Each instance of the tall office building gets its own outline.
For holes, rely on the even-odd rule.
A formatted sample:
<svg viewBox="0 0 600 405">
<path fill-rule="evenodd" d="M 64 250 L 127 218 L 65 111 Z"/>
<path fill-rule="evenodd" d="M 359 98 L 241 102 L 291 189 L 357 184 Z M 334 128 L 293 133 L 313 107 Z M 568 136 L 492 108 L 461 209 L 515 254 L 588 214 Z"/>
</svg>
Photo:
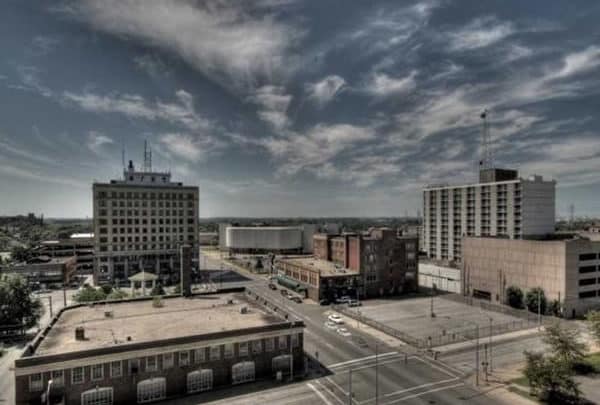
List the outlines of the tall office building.
<svg viewBox="0 0 600 405">
<path fill-rule="evenodd" d="M 463 236 L 493 236 L 519 239 L 553 233 L 555 224 L 555 181 L 544 180 L 541 176 L 533 176 L 529 178 L 520 178 L 517 171 L 491 168 L 480 171 L 479 182 L 475 184 L 457 185 L 432 185 L 425 188 L 423 194 L 423 249 L 430 258 L 440 260 L 461 261 L 461 241 Z"/>
<path fill-rule="evenodd" d="M 123 179 L 93 184 L 94 242 L 94 276 L 97 283 L 128 283 L 128 277 L 142 270 L 156 274 L 163 283 L 167 284 L 179 281 L 179 247 L 187 243 L 193 247 L 193 266 L 197 266 L 199 245 L 198 240 L 199 192 L 198 186 L 185 186 L 179 182 L 172 182 L 170 172 L 153 172 L 147 161 L 142 171 L 136 171 L 133 164 L 130 160 L 128 167 L 124 169 Z"/>
</svg>

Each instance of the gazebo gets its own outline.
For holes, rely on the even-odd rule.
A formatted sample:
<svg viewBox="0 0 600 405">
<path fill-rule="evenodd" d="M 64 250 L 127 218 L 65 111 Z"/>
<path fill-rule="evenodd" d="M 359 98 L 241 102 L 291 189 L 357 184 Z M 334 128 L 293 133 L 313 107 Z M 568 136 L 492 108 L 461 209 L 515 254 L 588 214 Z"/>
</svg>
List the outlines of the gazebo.
<svg viewBox="0 0 600 405">
<path fill-rule="evenodd" d="M 128 278 L 131 284 L 131 289 L 133 293 L 137 287 L 137 283 L 141 284 L 142 291 L 142 295 L 146 296 L 146 283 L 151 280 L 152 285 L 152 289 L 154 289 L 157 279 L 158 281 L 158 276 L 152 273 L 148 273 L 144 271 L 139 272 Z"/>
</svg>

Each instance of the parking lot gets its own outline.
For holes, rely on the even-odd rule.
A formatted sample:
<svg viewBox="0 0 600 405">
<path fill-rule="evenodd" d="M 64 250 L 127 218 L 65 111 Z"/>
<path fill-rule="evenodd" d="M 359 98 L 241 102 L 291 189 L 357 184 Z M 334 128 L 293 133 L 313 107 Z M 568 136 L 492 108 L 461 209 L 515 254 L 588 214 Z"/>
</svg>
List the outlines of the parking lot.
<svg viewBox="0 0 600 405">
<path fill-rule="evenodd" d="M 363 316 L 418 339 L 426 340 L 431 336 L 434 341 L 434 347 L 438 342 L 445 343 L 451 343 L 456 335 L 457 342 L 463 334 L 475 338 L 475 330 L 479 327 L 480 336 L 488 336 L 491 324 L 495 334 L 526 327 L 530 324 L 520 318 L 507 314 L 484 310 L 476 306 L 472 306 L 439 296 L 433 299 L 433 312 L 435 316 L 431 317 L 431 297 L 394 300 L 374 300 L 364 301 L 364 307 L 351 309 Z M 535 320 L 533 316 L 530 327 L 534 326 Z M 441 337 L 449 337 L 442 340 Z"/>
</svg>

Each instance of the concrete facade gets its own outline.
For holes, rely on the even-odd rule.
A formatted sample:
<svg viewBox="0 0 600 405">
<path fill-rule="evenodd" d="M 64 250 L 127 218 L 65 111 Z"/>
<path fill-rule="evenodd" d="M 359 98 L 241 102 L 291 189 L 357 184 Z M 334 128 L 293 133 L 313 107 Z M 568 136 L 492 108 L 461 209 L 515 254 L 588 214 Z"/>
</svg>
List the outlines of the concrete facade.
<svg viewBox="0 0 600 405">
<path fill-rule="evenodd" d="M 113 180 L 109 183 L 93 183 L 94 239 L 94 278 L 97 283 L 117 283 L 140 271 L 150 272 L 158 275 L 162 283 L 167 284 L 179 281 L 178 247 L 182 244 L 191 244 L 194 249 L 194 262 L 197 263 L 199 247 L 198 238 L 199 188 L 171 181 L 170 173 L 148 172 L 136 171 L 131 161 L 122 180 Z"/>
<path fill-rule="evenodd" d="M 461 262 L 461 240 L 463 236 L 503 236 L 512 239 L 519 239 L 531 236 L 550 234 L 554 232 L 555 222 L 555 181 L 546 181 L 540 176 L 533 176 L 529 178 L 519 178 L 516 171 L 490 169 L 482 171 L 480 183 L 451 186 L 428 186 L 423 193 L 423 251 L 432 259 Z"/>
<path fill-rule="evenodd" d="M 506 289 L 513 284 L 525 292 L 532 288 L 539 287 L 543 289 L 548 300 L 558 300 L 561 304 L 564 316 L 571 317 L 583 315 L 588 309 L 600 307 L 600 255 L 600 242 L 577 238 L 562 240 L 514 240 L 497 238 L 467 237 L 463 239 L 463 287 L 465 294 L 489 299 L 493 302 L 506 303 Z"/>
<path fill-rule="evenodd" d="M 299 374 L 303 368 L 303 322 L 289 321 L 267 312 L 244 298 L 243 294 L 229 294 L 218 299 L 205 297 L 206 304 L 194 318 L 188 314 L 202 298 L 171 298 L 163 300 L 165 308 L 155 309 L 154 314 L 138 312 L 145 306 L 150 306 L 151 301 L 114 303 L 99 311 L 112 311 L 114 316 L 86 317 L 89 321 L 82 325 L 84 339 L 78 340 L 74 320 L 85 313 L 98 311 L 85 305 L 64 309 L 49 329 L 39 335 L 15 364 L 16 405 L 41 404 L 46 392 L 50 393 L 50 403 L 62 403 L 66 405 L 111 404 L 130 404 L 152 402 L 260 379 L 274 379 L 278 372 L 289 376 L 290 366 Z M 123 322 L 121 315 L 127 318 L 126 332 L 115 328 L 117 342 L 106 329 Z M 173 319 L 179 326 L 176 330 L 161 328 L 165 317 Z M 122 332 L 132 336 L 120 341 Z M 159 335 L 163 332 L 160 338 L 154 338 L 154 327 Z M 176 306 L 182 306 L 180 312 L 173 312 Z M 144 336 L 147 329 L 152 336 Z"/>
<path fill-rule="evenodd" d="M 26 262 L 8 265 L 4 266 L 0 266 L 0 273 L 8 273 L 17 274 L 25 278 L 30 282 L 37 282 L 47 284 L 69 284 L 76 272 L 77 261 L 75 256 L 65 257 L 59 257 L 39 256 L 33 258 Z"/>
<path fill-rule="evenodd" d="M 233 253 L 265 253 L 288 254 L 313 253 L 313 237 L 318 227 L 313 224 L 305 224 L 297 226 L 238 226 L 219 224 L 219 245 L 222 250 L 227 250 Z"/>
</svg>

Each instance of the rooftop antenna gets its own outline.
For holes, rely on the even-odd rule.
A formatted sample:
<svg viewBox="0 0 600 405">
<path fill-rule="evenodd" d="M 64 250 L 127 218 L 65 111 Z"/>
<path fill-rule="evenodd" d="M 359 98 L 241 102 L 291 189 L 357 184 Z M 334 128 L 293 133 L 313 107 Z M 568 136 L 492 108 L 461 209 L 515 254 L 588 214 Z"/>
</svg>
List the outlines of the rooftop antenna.
<svg viewBox="0 0 600 405">
<path fill-rule="evenodd" d="M 144 143 L 144 171 L 147 172 L 151 172 L 152 170 L 152 153 L 150 148 L 148 147 L 147 140 L 145 140 Z"/>
<path fill-rule="evenodd" d="M 572 202 L 569 207 L 569 214 L 570 224 L 573 225 L 575 220 L 575 206 Z"/>
<path fill-rule="evenodd" d="M 123 138 L 122 140 L 122 167 L 124 172 L 126 167 L 125 160 L 125 148 Z"/>
<path fill-rule="evenodd" d="M 491 151 L 490 146 L 488 117 L 489 111 L 486 109 L 479 115 L 482 120 L 482 148 L 481 159 L 479 163 L 481 169 L 490 169 L 493 165 Z"/>
</svg>

